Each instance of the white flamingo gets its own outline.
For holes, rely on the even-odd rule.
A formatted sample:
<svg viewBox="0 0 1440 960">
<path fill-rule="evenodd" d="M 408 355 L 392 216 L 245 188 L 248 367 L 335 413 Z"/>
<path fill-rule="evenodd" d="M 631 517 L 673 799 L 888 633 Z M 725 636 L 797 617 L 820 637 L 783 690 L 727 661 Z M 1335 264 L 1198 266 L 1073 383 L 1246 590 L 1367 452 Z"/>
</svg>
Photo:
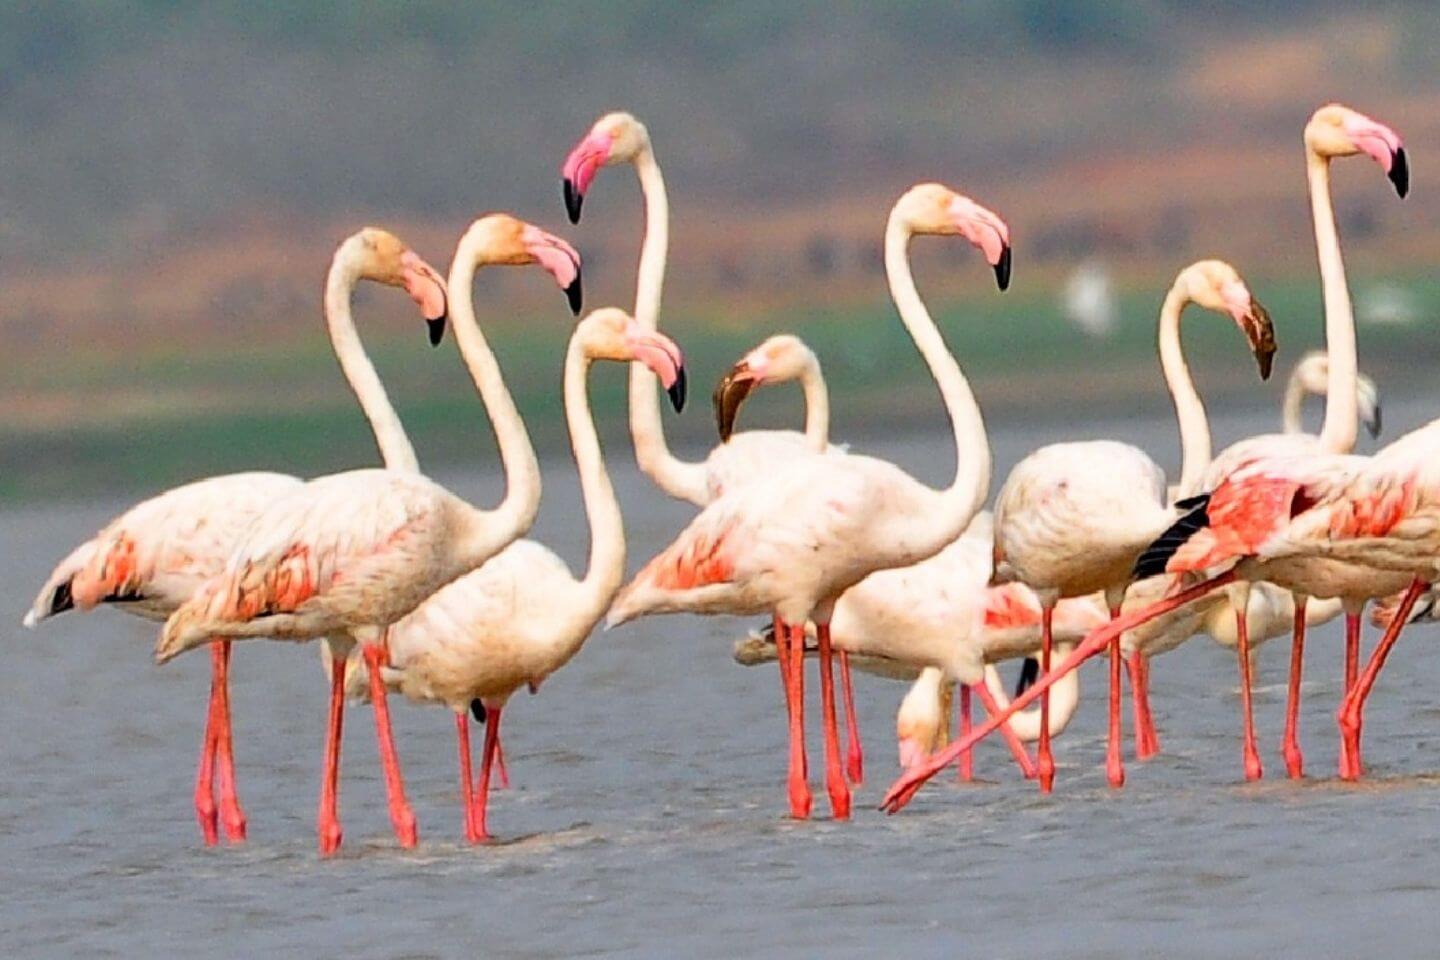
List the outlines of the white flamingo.
<svg viewBox="0 0 1440 960">
<path fill-rule="evenodd" d="M 578 287 L 580 258 L 566 242 L 503 213 L 477 219 L 459 241 L 449 275 L 456 338 L 469 372 L 490 416 L 506 473 L 507 493 L 495 510 L 478 510 L 418 473 L 381 470 L 358 470 L 319 478 L 276 502 L 249 528 L 221 575 L 207 582 L 167 620 L 155 652 L 161 664 L 213 636 L 301 641 L 324 637 L 333 656 L 343 660 L 358 641 L 370 670 L 377 736 L 385 769 L 391 819 L 400 844 L 411 847 L 417 840 L 414 816 L 405 797 L 379 667 L 385 662 L 385 630 L 446 584 L 490 559 L 529 528 L 538 508 L 541 478 L 529 438 L 474 314 L 471 287 L 479 264 L 542 264 L 566 290 Z M 339 749 L 344 700 L 343 671 L 334 671 L 318 827 L 321 853 L 333 853 L 342 841 L 337 808 Z"/>
<path fill-rule="evenodd" d="M 103 603 L 151 620 L 163 621 L 205 581 L 219 573 L 246 527 L 271 503 L 302 486 L 299 479 L 281 474 L 252 472 L 208 478 L 183 485 L 149 499 L 124 512 L 59 563 L 42 588 L 24 620 L 26 627 L 76 607 L 85 611 Z M 386 462 L 414 470 L 415 454 L 361 345 L 351 312 L 352 291 L 361 279 L 404 288 L 420 307 L 436 343 L 443 331 L 446 313 L 445 287 L 440 275 L 388 231 L 366 227 L 339 245 L 326 279 L 324 309 L 331 340 L 347 380 L 358 397 Z M 206 845 L 216 844 L 221 824 L 230 843 L 243 842 L 248 824 L 236 791 L 228 687 L 230 642 L 211 643 L 212 668 L 211 691 L 194 795 L 196 814 Z M 218 807 L 215 798 L 216 775 L 220 784 Z"/>
</svg>

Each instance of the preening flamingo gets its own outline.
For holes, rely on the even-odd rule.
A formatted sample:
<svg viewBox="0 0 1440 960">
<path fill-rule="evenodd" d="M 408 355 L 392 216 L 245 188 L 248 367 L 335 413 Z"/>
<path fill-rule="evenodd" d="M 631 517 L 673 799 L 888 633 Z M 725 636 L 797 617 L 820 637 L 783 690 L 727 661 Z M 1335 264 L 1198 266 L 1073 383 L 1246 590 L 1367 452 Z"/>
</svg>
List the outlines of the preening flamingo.
<svg viewBox="0 0 1440 960">
<path fill-rule="evenodd" d="M 103 603 L 154 621 L 164 621 L 207 580 L 219 573 L 247 527 L 273 502 L 301 487 L 302 480 L 281 474 L 252 472 L 214 477 L 186 484 L 144 501 L 114 519 L 94 537 L 79 546 L 55 568 L 23 620 L 27 628 L 76 606 L 85 611 Z M 444 282 L 438 273 L 387 231 L 368 227 L 345 240 L 336 251 L 325 285 L 324 310 L 332 343 L 346 377 L 360 401 L 386 462 L 414 470 L 415 456 L 373 368 L 361 347 L 351 312 L 352 291 L 361 279 L 405 289 L 420 307 L 436 343 L 443 331 L 447 309 Z M 216 844 L 221 823 L 229 842 L 243 842 L 248 824 L 236 791 L 228 687 L 230 641 L 211 643 L 212 667 L 211 691 L 194 796 L 196 814 L 206 845 Z M 214 797 L 217 774 L 219 783 L 219 805 Z"/>
<path fill-rule="evenodd" d="M 357 470 L 316 479 L 270 506 L 246 532 L 221 575 L 207 582 L 167 620 L 155 652 L 161 664 L 213 636 L 301 641 L 324 637 L 334 658 L 343 660 L 358 641 L 370 670 L 376 726 L 385 771 L 392 824 L 402 845 L 413 846 L 417 838 L 414 816 L 405 797 L 379 666 L 385 662 L 385 630 L 446 584 L 491 558 L 529 529 L 538 508 L 541 478 L 529 438 L 474 314 L 471 287 L 479 264 L 540 264 L 568 291 L 579 291 L 579 257 L 565 241 L 505 214 L 490 214 L 474 222 L 459 241 L 449 274 L 456 339 L 467 367 L 490 416 L 506 473 L 507 491 L 496 509 L 480 511 L 420 474 L 389 470 Z M 321 852 L 332 853 L 342 841 L 337 806 L 340 734 L 344 704 L 343 671 L 334 671 L 318 827 Z"/>
<path fill-rule="evenodd" d="M 1176 519 L 1166 491 L 1164 472 L 1147 453 L 1132 445 L 1111 441 L 1053 443 L 1030 454 L 1014 467 L 995 500 L 995 582 L 1019 581 L 1034 589 L 1045 612 L 1041 628 L 1041 671 L 1049 670 L 1051 646 L 1050 611 L 1059 599 L 1102 592 L 1112 616 L 1119 613 L 1137 556 Z M 1182 468 L 1178 488 L 1183 497 L 1194 488 L 1210 456 L 1210 436 L 1203 407 L 1186 365 L 1180 343 L 1180 318 L 1189 302 L 1229 315 L 1241 330 L 1254 353 L 1262 378 L 1268 377 L 1275 347 L 1272 321 L 1232 266 L 1217 260 L 1205 260 L 1180 270 L 1161 307 L 1159 323 L 1159 352 L 1165 379 L 1176 407 L 1182 451 Z M 1112 787 L 1124 782 L 1120 737 L 1121 651 L 1118 637 L 1110 652 L 1109 729 L 1106 772 Z M 1048 697 L 1042 697 L 1038 768 L 1042 792 L 1051 790 L 1055 770 L 1047 729 Z M 1149 712 L 1142 672 L 1133 671 L 1138 727 L 1147 724 Z"/>
<path fill-rule="evenodd" d="M 489 836 L 486 821 L 488 791 L 503 707 L 522 686 L 533 690 L 574 656 L 607 609 L 624 576 L 625 544 L 622 517 L 605 467 L 587 396 L 587 372 L 594 360 L 638 361 L 654 370 L 678 411 L 683 407 L 685 378 L 680 348 L 658 332 L 643 329 L 622 310 L 607 308 L 591 313 L 576 326 L 565 361 L 564 402 L 590 530 L 589 562 L 584 578 L 576 579 L 562 559 L 540 543 L 525 539 L 515 541 L 480 568 L 450 583 L 390 629 L 388 666 L 380 668 L 386 687 L 416 701 L 442 704 L 454 711 L 459 741 L 466 838 L 474 843 Z M 480 701 L 486 717 L 486 737 L 480 778 L 472 798 L 467 710 Z M 352 659 L 346 686 L 351 697 L 368 697 L 370 686 L 367 667 Z"/>
<path fill-rule="evenodd" d="M 726 493 L 705 508 L 669 548 L 652 560 L 618 596 L 608 616 L 612 625 L 646 614 L 673 611 L 751 614 L 771 611 L 788 630 L 797 655 L 790 657 L 788 696 L 791 738 L 789 789 L 791 814 L 808 817 L 810 797 L 805 775 L 801 651 L 806 621 L 815 621 L 820 654 L 828 790 L 835 817 L 848 817 L 851 793 L 839 768 L 829 626 L 834 604 L 844 591 L 877 570 L 912 565 L 942 549 L 963 531 L 985 500 L 991 458 L 980 412 L 965 379 L 915 289 L 907 258 L 909 239 L 916 234 L 961 235 L 980 248 L 1005 287 L 1010 260 L 1008 227 L 995 214 L 940 184 L 920 184 L 905 193 L 890 212 L 885 235 L 885 259 L 891 292 L 904 324 L 938 384 L 953 428 L 958 463 L 950 486 L 939 491 L 917 481 L 891 463 L 854 454 L 811 456 L 769 471 L 767 479 Z"/>
</svg>

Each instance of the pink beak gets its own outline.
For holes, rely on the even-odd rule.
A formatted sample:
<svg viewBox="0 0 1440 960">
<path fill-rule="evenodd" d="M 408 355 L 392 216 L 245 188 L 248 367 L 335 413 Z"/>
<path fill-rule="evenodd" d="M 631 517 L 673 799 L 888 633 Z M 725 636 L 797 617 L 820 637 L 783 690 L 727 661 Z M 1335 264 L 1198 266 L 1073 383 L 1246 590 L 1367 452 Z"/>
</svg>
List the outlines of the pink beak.
<svg viewBox="0 0 1440 960">
<path fill-rule="evenodd" d="M 668 338 L 656 332 L 637 329 L 630 337 L 631 346 L 635 359 L 645 364 L 660 380 L 677 412 L 682 411 L 686 400 L 687 380 L 681 348 Z"/>
<path fill-rule="evenodd" d="M 978 247 L 994 270 L 998 287 L 1002 291 L 1009 288 L 1012 266 L 1012 253 L 1008 226 L 1002 218 L 967 197 L 956 195 L 951 206 L 962 236 Z"/>
<path fill-rule="evenodd" d="M 1344 129 L 1356 147 L 1374 159 L 1386 173 L 1401 199 L 1407 195 L 1409 187 L 1409 174 L 1408 159 L 1400 137 L 1390 128 L 1369 118 L 1358 115 L 1345 121 Z"/>
<path fill-rule="evenodd" d="M 579 222 L 584 197 L 599 169 L 608 157 L 612 143 L 610 137 L 591 131 L 568 155 L 562 167 L 562 187 L 567 214 L 572 224 Z"/>
<path fill-rule="evenodd" d="M 445 282 L 434 269 L 415 253 L 407 250 L 401 257 L 401 268 L 404 285 L 407 292 L 420 308 L 427 323 L 432 346 L 439 344 L 443 337 L 448 313 L 448 299 Z"/>
<path fill-rule="evenodd" d="M 532 225 L 525 225 L 522 241 L 527 250 L 555 279 L 566 295 L 573 314 L 578 315 L 582 306 L 581 261 L 577 250 L 566 241 Z"/>
</svg>

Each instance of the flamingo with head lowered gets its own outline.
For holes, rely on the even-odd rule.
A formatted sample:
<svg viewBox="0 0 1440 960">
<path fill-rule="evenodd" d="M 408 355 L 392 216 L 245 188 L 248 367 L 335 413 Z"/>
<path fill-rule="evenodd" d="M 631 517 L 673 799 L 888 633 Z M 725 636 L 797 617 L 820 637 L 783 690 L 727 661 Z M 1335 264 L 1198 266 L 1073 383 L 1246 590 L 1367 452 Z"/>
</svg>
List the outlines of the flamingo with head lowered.
<svg viewBox="0 0 1440 960">
<path fill-rule="evenodd" d="M 163 621 L 211 577 L 218 574 L 246 528 L 274 501 L 302 487 L 300 479 L 275 473 L 252 472 L 213 477 L 189 483 L 146 500 L 117 517 L 61 561 L 44 584 L 24 621 L 27 628 L 69 609 L 109 605 L 148 619 Z M 391 233 L 374 227 L 357 232 L 338 247 L 325 283 L 324 311 L 331 340 L 343 371 L 370 424 L 385 461 L 399 469 L 415 469 L 415 454 L 359 341 L 351 311 L 352 292 L 359 281 L 368 280 L 407 290 L 428 322 L 432 344 L 440 341 L 446 319 L 447 301 L 443 278 Z M 205 844 L 216 844 L 221 825 L 229 842 L 243 842 L 248 824 L 236 791 L 229 696 L 230 642 L 211 643 L 211 693 L 193 801 Z M 214 797 L 218 778 L 219 804 Z"/>
<path fill-rule="evenodd" d="M 460 240 L 449 273 L 455 333 L 463 359 L 491 417 L 507 478 L 507 492 L 496 509 L 480 511 L 417 472 L 357 470 L 316 479 L 274 503 L 248 528 L 220 574 L 206 583 L 167 620 L 155 651 L 160 664 L 212 638 L 325 639 L 335 659 L 343 660 L 358 641 L 366 658 L 392 822 L 401 845 L 412 846 L 418 839 L 393 743 L 380 667 L 386 662 L 385 631 L 450 581 L 480 566 L 529 529 L 538 508 L 541 478 L 529 438 L 474 314 L 471 290 L 475 269 L 482 263 L 544 266 L 564 289 L 579 289 L 579 257 L 568 243 L 506 214 L 492 214 L 475 221 Z M 333 676 L 318 829 L 322 854 L 334 853 L 342 840 L 337 808 L 339 750 L 344 701 L 343 672 L 336 669 Z"/>
<path fill-rule="evenodd" d="M 907 258 L 909 239 L 918 234 L 963 236 L 982 250 L 988 262 L 999 268 L 1002 288 L 1008 279 L 1009 230 L 1000 217 L 947 187 L 931 183 L 910 188 L 892 208 L 885 231 L 885 258 L 891 291 L 903 322 L 938 384 L 952 427 L 958 462 L 951 485 L 940 491 L 920 483 L 889 462 L 850 454 L 814 455 L 769 471 L 766 479 L 724 494 L 705 508 L 672 545 L 652 560 L 618 595 L 607 618 L 613 626 L 646 614 L 677 611 L 748 614 L 772 612 L 790 633 L 792 648 L 802 651 L 806 621 L 815 622 L 819 648 L 828 791 L 836 818 L 849 817 L 850 793 L 840 766 L 832 672 L 831 613 L 843 592 L 877 570 L 914 564 L 938 552 L 962 533 L 984 501 L 990 472 L 990 456 L 981 414 L 964 377 L 925 308 L 914 285 Z M 804 771 L 802 656 L 789 657 L 790 772 L 789 795 L 792 816 L 803 818 L 809 815 L 810 795 Z"/>
</svg>

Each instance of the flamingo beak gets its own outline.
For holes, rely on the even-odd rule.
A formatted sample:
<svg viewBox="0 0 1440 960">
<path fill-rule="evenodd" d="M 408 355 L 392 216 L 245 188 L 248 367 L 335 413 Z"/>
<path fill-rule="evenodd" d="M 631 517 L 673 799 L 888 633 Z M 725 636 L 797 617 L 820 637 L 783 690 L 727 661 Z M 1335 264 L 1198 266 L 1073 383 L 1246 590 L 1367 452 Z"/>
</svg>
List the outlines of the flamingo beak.
<svg viewBox="0 0 1440 960">
<path fill-rule="evenodd" d="M 1392 154 L 1392 162 L 1387 176 L 1393 185 L 1398 196 L 1403 199 L 1408 193 L 1410 180 L 1408 158 L 1403 146 L 1395 149 Z"/>
<path fill-rule="evenodd" d="M 611 137 L 591 131 L 568 155 L 562 167 L 562 191 L 567 214 L 572 224 L 579 223 L 584 196 L 599 169 L 608 158 L 611 148 Z"/>
<path fill-rule="evenodd" d="M 660 379 L 676 412 L 682 412 L 687 398 L 687 377 L 682 354 L 678 346 L 668 338 L 654 331 L 638 333 L 632 341 L 633 359 L 643 363 Z"/>
<path fill-rule="evenodd" d="M 740 408 L 750 393 L 759 382 L 753 373 L 747 361 L 742 360 L 731 368 L 718 382 L 712 396 L 717 429 L 722 442 L 728 442 L 734 430 L 734 424 Z"/>
<path fill-rule="evenodd" d="M 999 291 L 1006 291 L 1010 283 L 1012 266 L 1012 247 L 1007 243 L 1003 248 L 999 258 L 993 267 Z"/>
<path fill-rule="evenodd" d="M 583 299 L 582 284 L 582 267 L 580 255 L 569 243 L 537 227 L 527 224 L 521 237 L 529 254 L 552 275 L 565 294 L 572 314 L 578 315 L 582 308 Z"/>
<path fill-rule="evenodd" d="M 419 306 L 426 321 L 429 341 L 432 346 L 438 346 L 444 337 L 448 315 L 448 294 L 445 282 L 436 271 L 417 255 L 407 250 L 401 257 L 401 278 L 406 291 Z"/>
<path fill-rule="evenodd" d="M 1277 344 L 1272 320 L 1266 308 L 1239 282 L 1226 285 L 1223 295 L 1227 309 L 1249 343 L 1257 363 L 1262 380 L 1268 380 L 1272 370 L 1274 356 L 1277 351 Z"/>
<path fill-rule="evenodd" d="M 582 309 L 583 295 L 580 265 L 577 264 L 574 280 L 564 288 L 564 293 L 573 316 L 578 316 Z"/>
</svg>

